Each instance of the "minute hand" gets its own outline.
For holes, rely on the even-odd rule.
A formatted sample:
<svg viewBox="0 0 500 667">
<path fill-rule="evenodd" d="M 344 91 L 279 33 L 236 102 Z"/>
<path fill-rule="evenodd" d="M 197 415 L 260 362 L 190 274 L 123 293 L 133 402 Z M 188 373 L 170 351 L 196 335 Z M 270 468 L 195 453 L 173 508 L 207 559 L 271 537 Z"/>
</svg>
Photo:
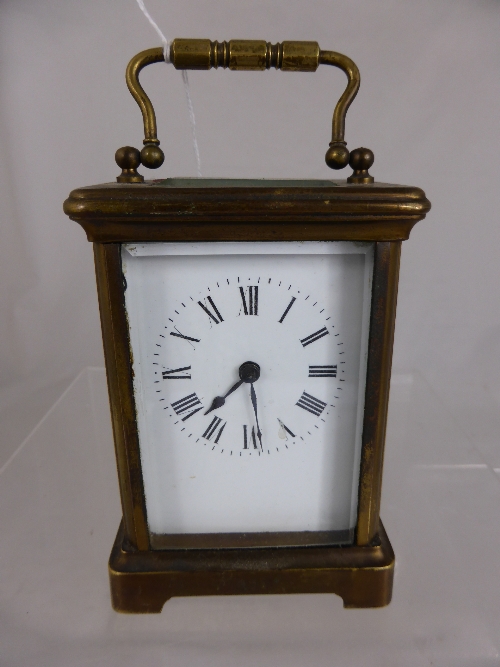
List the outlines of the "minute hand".
<svg viewBox="0 0 500 667">
<path fill-rule="evenodd" d="M 262 441 L 262 435 L 259 424 L 258 420 L 257 403 L 256 393 L 252 382 L 251 385 L 250 394 L 255 416 L 257 428 L 257 434 L 260 444 L 261 450 L 263 450 Z"/>
<path fill-rule="evenodd" d="M 238 388 L 242 383 L 243 385 L 244 380 L 240 380 L 233 385 L 227 393 L 223 396 L 219 396 L 215 397 L 210 408 L 204 413 L 206 415 L 212 411 L 217 409 L 223 406 L 226 398 Z"/>
</svg>

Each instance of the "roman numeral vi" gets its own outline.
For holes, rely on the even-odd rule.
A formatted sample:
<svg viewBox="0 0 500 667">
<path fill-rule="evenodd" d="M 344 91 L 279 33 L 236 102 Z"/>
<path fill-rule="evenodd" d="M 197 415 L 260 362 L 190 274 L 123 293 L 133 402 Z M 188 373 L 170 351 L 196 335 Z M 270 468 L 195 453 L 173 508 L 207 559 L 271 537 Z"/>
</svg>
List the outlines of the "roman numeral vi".
<svg viewBox="0 0 500 667">
<path fill-rule="evenodd" d="M 243 449 L 246 450 L 250 449 L 250 438 L 248 434 L 248 429 L 247 425 L 243 425 Z M 253 449 L 258 449 L 257 441 L 256 440 L 255 428 L 256 427 L 252 426 L 251 435 L 251 442 L 253 445 Z"/>
</svg>

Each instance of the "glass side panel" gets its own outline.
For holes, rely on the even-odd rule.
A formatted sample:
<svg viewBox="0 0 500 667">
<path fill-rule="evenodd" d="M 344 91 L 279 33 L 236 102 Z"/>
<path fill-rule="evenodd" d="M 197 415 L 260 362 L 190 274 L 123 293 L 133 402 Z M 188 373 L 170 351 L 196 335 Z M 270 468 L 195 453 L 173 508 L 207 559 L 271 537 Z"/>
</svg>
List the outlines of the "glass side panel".
<svg viewBox="0 0 500 667">
<path fill-rule="evenodd" d="M 265 179 L 230 179 L 208 178 L 170 178 L 151 181 L 153 186 L 157 186 L 177 188 L 222 188 L 226 187 L 251 188 L 261 187 L 278 188 L 306 187 L 313 188 L 337 186 L 337 183 L 329 180 L 305 180 L 285 179 L 281 180 Z"/>
</svg>

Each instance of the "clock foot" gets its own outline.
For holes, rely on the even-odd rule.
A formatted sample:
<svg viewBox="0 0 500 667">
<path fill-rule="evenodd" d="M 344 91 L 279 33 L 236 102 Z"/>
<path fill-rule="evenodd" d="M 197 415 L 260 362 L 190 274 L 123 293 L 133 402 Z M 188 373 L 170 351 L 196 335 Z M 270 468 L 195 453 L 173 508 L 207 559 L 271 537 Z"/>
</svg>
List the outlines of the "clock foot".
<svg viewBox="0 0 500 667">
<path fill-rule="evenodd" d="M 345 607 L 364 608 L 385 606 L 391 601 L 394 569 L 394 553 L 384 529 L 380 523 L 379 540 L 376 545 L 362 547 L 354 545 L 335 547 L 283 547 L 278 549 L 258 548 L 212 549 L 174 549 L 151 551 L 127 551 L 123 550 L 123 529 L 121 525 L 111 553 L 109 564 L 112 604 L 116 611 L 128 613 L 160 613 L 166 600 L 176 596 L 252 594 L 332 593 L 341 596 Z"/>
</svg>

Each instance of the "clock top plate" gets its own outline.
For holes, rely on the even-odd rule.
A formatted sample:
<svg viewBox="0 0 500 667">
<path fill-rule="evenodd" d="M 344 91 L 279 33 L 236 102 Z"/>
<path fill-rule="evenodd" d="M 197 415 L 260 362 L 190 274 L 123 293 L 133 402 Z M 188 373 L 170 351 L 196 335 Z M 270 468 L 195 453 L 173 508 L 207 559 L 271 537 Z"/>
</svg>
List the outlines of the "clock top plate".
<svg viewBox="0 0 500 667">
<path fill-rule="evenodd" d="M 318 180 L 217 179 L 195 178 L 169 178 L 136 184 L 110 183 L 80 188 L 73 191 L 63 205 L 65 213 L 84 227 L 90 241 L 104 242 L 244 240 L 248 241 L 325 240 L 393 241 L 407 239 L 414 224 L 424 218 L 431 205 L 419 187 L 378 183 L 365 185 L 349 184 L 345 181 Z"/>
</svg>

